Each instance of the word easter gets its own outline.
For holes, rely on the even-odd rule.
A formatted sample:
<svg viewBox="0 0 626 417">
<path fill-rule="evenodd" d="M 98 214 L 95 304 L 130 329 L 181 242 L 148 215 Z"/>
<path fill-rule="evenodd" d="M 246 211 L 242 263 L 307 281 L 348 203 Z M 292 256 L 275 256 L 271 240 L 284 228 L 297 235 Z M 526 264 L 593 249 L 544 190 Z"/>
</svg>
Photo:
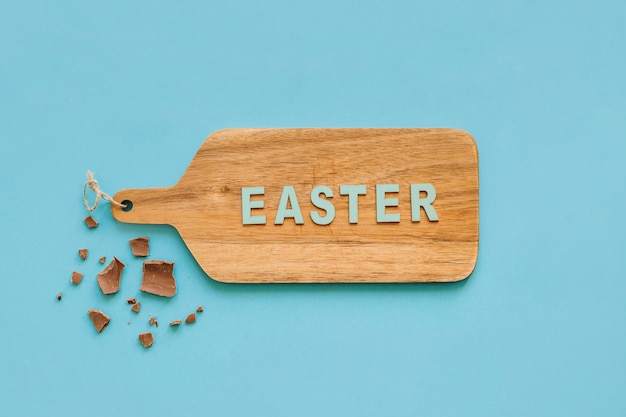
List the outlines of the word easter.
<svg viewBox="0 0 626 417">
<path fill-rule="evenodd" d="M 432 184 L 410 184 L 411 202 L 411 222 L 420 222 L 420 208 L 423 208 L 430 223 L 438 221 L 438 216 L 432 204 L 436 198 L 436 190 Z M 266 215 L 252 215 L 252 209 L 264 209 L 264 200 L 257 198 L 252 201 L 252 196 L 263 196 L 265 192 L 265 186 L 256 186 L 254 187 L 242 187 L 241 192 L 242 224 L 247 225 L 266 225 Z M 332 202 L 326 198 L 334 197 L 332 189 L 324 185 L 320 185 L 313 188 L 310 194 L 310 201 L 315 207 L 324 211 L 324 215 L 314 210 L 309 213 L 312 221 L 318 225 L 328 225 L 335 219 L 335 208 Z M 398 207 L 398 198 L 387 198 L 386 193 L 397 193 L 401 190 L 399 184 L 377 184 L 375 188 L 376 198 L 376 215 L 377 223 L 400 223 L 400 213 L 386 213 L 386 207 Z M 304 220 L 295 191 L 294 186 L 284 186 L 282 192 L 274 221 L 274 225 L 282 225 L 287 218 L 293 219 L 296 224 L 304 224 Z M 365 184 L 357 185 L 339 185 L 339 195 L 348 197 L 349 223 L 354 224 L 358 223 L 359 217 L 359 196 L 366 195 L 367 189 Z M 422 192 L 427 195 L 423 198 L 419 196 Z"/>
</svg>

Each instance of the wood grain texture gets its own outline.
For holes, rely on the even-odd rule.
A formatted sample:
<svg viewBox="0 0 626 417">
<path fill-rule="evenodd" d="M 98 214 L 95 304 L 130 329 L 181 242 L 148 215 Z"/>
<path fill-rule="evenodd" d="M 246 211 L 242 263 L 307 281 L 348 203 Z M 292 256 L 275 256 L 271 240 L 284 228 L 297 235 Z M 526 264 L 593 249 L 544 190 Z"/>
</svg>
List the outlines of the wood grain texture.
<svg viewBox="0 0 626 417">
<path fill-rule="evenodd" d="M 478 249 L 479 211 L 478 155 L 474 140 L 467 132 L 455 129 L 227 129 L 208 136 L 177 185 L 166 188 L 122 190 L 114 196 L 117 201 L 130 200 L 134 206 L 128 213 L 111 204 L 113 217 L 122 222 L 152 224 L 170 224 L 176 228 L 199 264 L 211 278 L 224 282 L 250 283 L 269 282 L 451 282 L 466 278 L 475 268 Z M 421 222 L 411 222 L 410 186 L 414 183 L 432 183 L 438 195 L 433 205 L 439 217 L 439 222 L 429 222 L 422 211 Z M 316 185 L 328 185 L 333 191 L 336 217 L 329 226 L 315 225 L 308 214 L 317 209 L 310 201 L 310 192 Z M 241 187 L 265 186 L 264 210 L 255 209 L 253 215 L 266 214 L 266 225 L 242 225 Z M 387 207 L 387 212 L 400 214 L 400 223 L 377 223 L 375 184 L 399 184 L 398 202 L 398 207 Z M 285 185 L 294 185 L 304 220 L 304 225 L 296 225 L 292 218 L 281 225 L 273 224 L 282 189 Z M 348 218 L 348 197 L 339 195 L 339 186 L 344 184 L 367 184 L 367 194 L 359 198 L 359 223 L 350 225 Z"/>
</svg>

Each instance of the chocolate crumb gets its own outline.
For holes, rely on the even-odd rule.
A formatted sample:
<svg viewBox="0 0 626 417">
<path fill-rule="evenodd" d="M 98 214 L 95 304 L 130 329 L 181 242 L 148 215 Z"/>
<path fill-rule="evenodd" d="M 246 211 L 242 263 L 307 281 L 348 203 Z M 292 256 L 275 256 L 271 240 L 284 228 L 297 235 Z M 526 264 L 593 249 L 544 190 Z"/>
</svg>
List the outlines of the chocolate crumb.
<svg viewBox="0 0 626 417">
<path fill-rule="evenodd" d="M 160 296 L 171 297 L 176 294 L 176 282 L 173 273 L 174 263 L 160 260 L 152 260 L 143 262 L 143 270 L 142 283 L 140 289 L 142 291 Z"/>
<path fill-rule="evenodd" d="M 139 313 L 141 305 L 141 304 L 142 303 L 138 302 L 132 306 L 131 309 L 133 312 L 138 313 Z"/>
<path fill-rule="evenodd" d="M 72 272 L 71 283 L 77 285 L 82 281 L 83 275 L 82 273 L 75 271 Z"/>
<path fill-rule="evenodd" d="M 129 325 L 132 323 L 129 321 L 126 323 Z"/>
<path fill-rule="evenodd" d="M 149 324 L 152 325 L 156 325 L 157 329 L 158 327 L 158 322 L 155 316 L 154 316 L 149 319 Z"/>
<path fill-rule="evenodd" d="M 126 300 L 128 304 L 135 304 L 137 303 L 136 299 L 131 297 L 132 298 L 129 298 Z"/>
<path fill-rule="evenodd" d="M 103 264 L 106 262 L 106 257 L 101 257 L 99 260 L 100 263 Z"/>
<path fill-rule="evenodd" d="M 90 228 L 94 228 L 98 227 L 99 223 L 91 215 L 86 217 L 85 217 L 84 221 L 86 225 Z"/>
<path fill-rule="evenodd" d="M 194 313 L 190 313 L 185 320 L 185 323 L 188 324 L 194 323 L 196 320 L 196 314 Z"/>
<path fill-rule="evenodd" d="M 62 298 L 62 294 L 60 291 L 57 295 L 57 299 L 59 302 Z"/>
<path fill-rule="evenodd" d="M 199 312 L 203 312 L 203 308 L 202 305 L 200 305 L 198 306 L 196 311 Z"/>
<path fill-rule="evenodd" d="M 180 320 L 175 320 L 169 323 L 171 324 L 168 325 L 172 326 L 176 326 L 180 325 L 182 321 L 179 319 Z"/>
<path fill-rule="evenodd" d="M 78 249 L 78 253 L 82 260 L 85 260 L 87 258 L 88 254 L 88 249 L 86 248 L 82 248 L 84 249 Z"/>
<path fill-rule="evenodd" d="M 99 333 L 108 325 L 110 321 L 110 317 L 106 315 L 106 314 L 99 310 L 92 309 L 87 312 L 96 329 Z"/>
<path fill-rule="evenodd" d="M 129 240 L 129 242 L 133 255 L 137 257 L 147 257 L 149 250 L 149 241 L 148 237 L 139 237 L 134 239 Z"/>
<path fill-rule="evenodd" d="M 140 333 L 138 338 L 140 343 L 146 348 L 151 347 L 154 341 L 154 338 L 151 332 L 146 332 L 144 333 Z"/>
<path fill-rule="evenodd" d="M 102 290 L 103 294 L 107 295 L 115 293 L 120 290 L 120 281 L 123 270 L 125 266 L 120 260 L 114 257 L 114 259 L 101 273 L 97 275 L 98 280 L 98 284 Z"/>
</svg>

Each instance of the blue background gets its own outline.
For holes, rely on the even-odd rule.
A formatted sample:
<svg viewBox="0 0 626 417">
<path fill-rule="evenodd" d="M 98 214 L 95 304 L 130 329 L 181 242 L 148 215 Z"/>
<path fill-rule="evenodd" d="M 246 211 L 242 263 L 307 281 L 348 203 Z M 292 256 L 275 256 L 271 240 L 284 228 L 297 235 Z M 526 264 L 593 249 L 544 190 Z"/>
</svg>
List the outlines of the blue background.
<svg viewBox="0 0 626 417">
<path fill-rule="evenodd" d="M 125 416 L 141 411 L 144 415 L 295 416 L 577 416 L 626 414 L 626 186 L 624 118 L 626 114 L 626 7 L 624 2 L 520 1 L 437 2 L 387 1 L 178 1 L 2 2 L 0 17 L 0 230 L 2 267 L 0 301 L 0 415 Z M 455 127 L 469 131 L 477 141 L 480 159 L 481 210 L 480 249 L 476 270 L 468 280 L 456 284 L 362 285 L 230 285 L 213 282 L 200 270 L 173 228 L 117 224 L 105 204 L 95 212 L 101 227 L 89 231 L 83 223 L 82 187 L 87 169 L 93 170 L 105 191 L 172 185 L 179 179 L 206 135 L 225 127 Z M 179 292 L 171 301 L 139 293 L 141 261 L 132 257 L 126 240 L 145 234 L 151 238 L 153 258 L 174 260 Z M 126 263 L 120 294 L 105 299 L 96 285 L 97 257 L 115 255 Z M 95 332 L 85 312 L 93 306 L 104 310 L 114 319 L 101 335 Z M 201 302 L 205 308 L 197 323 L 174 330 L 163 324 L 192 312 Z M 146 350 L 135 340 L 139 331 L 155 330 L 155 346 Z M 143 302 L 141 314 L 133 315 L 124 300 L 133 295 Z M 74 268 L 85 273 L 83 284 L 73 287 L 68 281 Z M 88 246 L 90 257 L 82 263 L 75 250 Z M 158 329 L 148 327 L 150 314 L 163 323 Z"/>
</svg>

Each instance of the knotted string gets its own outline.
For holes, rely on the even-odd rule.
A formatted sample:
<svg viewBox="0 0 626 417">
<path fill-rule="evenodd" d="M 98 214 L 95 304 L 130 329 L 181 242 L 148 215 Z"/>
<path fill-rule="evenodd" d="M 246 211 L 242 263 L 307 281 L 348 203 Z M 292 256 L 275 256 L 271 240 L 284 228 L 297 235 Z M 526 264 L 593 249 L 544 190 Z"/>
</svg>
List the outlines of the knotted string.
<svg viewBox="0 0 626 417">
<path fill-rule="evenodd" d="M 99 186 L 98 181 L 94 178 L 94 174 L 90 171 L 87 171 L 87 180 L 84 185 L 83 197 L 85 206 L 88 212 L 93 212 L 97 207 L 101 199 L 109 202 L 121 208 L 126 207 L 126 205 L 116 201 L 108 194 L 102 191 Z M 87 188 L 91 189 L 96 195 L 96 198 L 93 206 L 90 206 L 87 197 Z"/>
</svg>

